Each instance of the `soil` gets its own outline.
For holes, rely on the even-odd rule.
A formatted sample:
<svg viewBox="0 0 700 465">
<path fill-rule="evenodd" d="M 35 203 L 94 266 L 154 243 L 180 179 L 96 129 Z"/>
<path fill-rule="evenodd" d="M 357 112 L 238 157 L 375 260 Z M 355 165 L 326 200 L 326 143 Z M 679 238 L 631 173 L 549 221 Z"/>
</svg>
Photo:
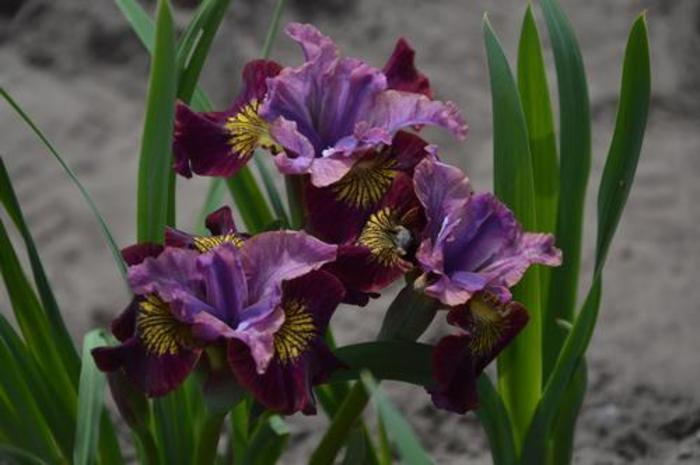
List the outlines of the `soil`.
<svg viewBox="0 0 700 465">
<path fill-rule="evenodd" d="M 627 32 L 636 15 L 647 8 L 654 70 L 653 105 L 637 179 L 609 258 L 600 321 L 589 352 L 590 388 L 582 411 L 576 443 L 575 463 L 583 465 L 651 464 L 674 465 L 700 463 L 700 337 L 700 288 L 696 273 L 700 267 L 700 203 L 694 200 L 700 196 L 700 60 L 700 3 L 696 0 L 561 0 L 578 33 L 588 74 L 594 122 L 592 187 L 597 185 L 609 143 L 616 109 L 622 56 Z M 111 0 L 1 0 L 0 9 L 0 82 L 21 104 L 55 144 L 94 197 L 120 245 L 134 242 L 135 180 L 148 62 L 147 56 Z M 467 143 L 457 144 L 439 132 L 431 132 L 444 157 L 464 168 L 478 189 L 491 188 L 491 106 L 481 31 L 482 14 L 486 12 L 513 60 L 525 0 L 422 1 L 414 0 L 358 0 L 354 2 L 291 0 L 283 21 L 311 21 L 334 37 L 346 53 L 382 65 L 398 36 L 407 36 L 417 49 L 419 66 L 429 75 L 437 95 L 457 102 L 469 120 L 471 131 Z M 0 147 L 75 340 L 90 328 L 107 323 L 128 299 L 96 223 L 82 199 L 56 163 L 6 106 L 0 113 Z M 272 1 L 237 0 L 229 13 L 206 67 L 203 84 L 219 107 L 226 105 L 236 93 L 241 65 L 258 54 L 273 5 Z M 485 439 L 474 417 L 449 415 L 433 409 L 421 389 L 391 385 L 388 389 L 439 464 L 489 464 Z M 375 334 L 388 296 L 363 310 L 344 308 L 332 322 L 342 343 L 368 340 Z M 284 463 L 303 463 L 326 421 L 322 417 L 290 419 L 294 436 Z M 184 229 L 192 226 L 208 183 L 203 178 L 180 183 L 179 222 Z M 591 275 L 595 224 L 593 187 L 587 205 L 583 276 Z M 286 63 L 298 63 L 300 54 L 282 35 L 272 56 Z M 196 1 L 176 1 L 176 20 L 182 28 Z M 0 294 L 0 309 L 8 311 L 8 300 Z"/>
</svg>

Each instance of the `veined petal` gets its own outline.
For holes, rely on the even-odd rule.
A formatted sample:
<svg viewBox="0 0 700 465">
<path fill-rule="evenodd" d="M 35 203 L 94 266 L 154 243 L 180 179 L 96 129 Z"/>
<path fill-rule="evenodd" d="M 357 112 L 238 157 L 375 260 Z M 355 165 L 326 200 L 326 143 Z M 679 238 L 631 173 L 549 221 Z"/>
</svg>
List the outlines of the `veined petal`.
<svg viewBox="0 0 700 465">
<path fill-rule="evenodd" d="M 255 60 L 248 63 L 243 69 L 243 88 L 232 106 L 225 112 L 196 113 L 183 103 L 177 103 L 173 149 L 175 156 L 174 169 L 185 177 L 190 177 L 192 172 L 202 175 L 228 177 L 232 175 L 247 163 L 257 147 L 264 147 L 276 152 L 278 149 L 270 137 L 268 123 L 259 114 L 260 105 L 267 92 L 266 79 L 279 73 L 281 66 L 274 62 L 265 60 Z"/>
<path fill-rule="evenodd" d="M 337 246 L 325 243 L 302 232 L 282 231 L 260 233 L 246 241 L 241 249 L 243 257 L 243 264 L 248 280 L 249 297 L 251 301 L 256 301 L 268 293 L 276 289 L 280 289 L 283 281 L 295 278 L 314 270 L 335 259 Z"/>
</svg>

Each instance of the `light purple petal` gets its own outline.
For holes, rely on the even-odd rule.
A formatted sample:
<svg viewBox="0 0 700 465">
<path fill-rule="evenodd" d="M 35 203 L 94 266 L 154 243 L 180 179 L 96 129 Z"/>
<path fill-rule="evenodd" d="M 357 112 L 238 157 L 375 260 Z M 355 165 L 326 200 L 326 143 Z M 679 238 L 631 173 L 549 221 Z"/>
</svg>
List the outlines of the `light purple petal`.
<svg viewBox="0 0 700 465">
<path fill-rule="evenodd" d="M 201 287 L 199 283 L 200 276 L 196 268 L 196 260 L 199 255 L 196 251 L 178 248 L 166 248 L 157 258 L 147 258 L 140 264 L 129 268 L 128 273 L 129 282 L 135 294 L 142 295 L 157 293 L 164 301 L 171 301 L 174 295 L 184 289 L 195 295 L 201 295 Z"/>
<path fill-rule="evenodd" d="M 426 231 L 427 235 L 436 239 L 439 233 L 445 234 L 444 228 L 450 229 L 455 222 L 456 213 L 466 205 L 473 193 L 468 178 L 457 168 L 430 158 L 419 163 L 414 172 L 414 184 L 416 195 L 425 209 L 428 223 Z"/>
<path fill-rule="evenodd" d="M 336 256 L 337 246 L 324 243 L 304 233 L 288 231 L 274 231 L 259 234 L 246 241 L 241 249 L 243 257 L 243 264 L 248 280 L 249 300 L 256 301 L 271 292 L 277 292 L 280 288 L 283 281 L 295 278 L 319 268 L 324 264 L 334 260 Z"/>
<path fill-rule="evenodd" d="M 310 24 L 292 23 L 285 28 L 285 32 L 302 47 L 306 61 L 317 61 L 325 63 L 332 62 L 338 55 L 337 47 L 331 39 L 323 34 L 316 28 Z"/>
</svg>

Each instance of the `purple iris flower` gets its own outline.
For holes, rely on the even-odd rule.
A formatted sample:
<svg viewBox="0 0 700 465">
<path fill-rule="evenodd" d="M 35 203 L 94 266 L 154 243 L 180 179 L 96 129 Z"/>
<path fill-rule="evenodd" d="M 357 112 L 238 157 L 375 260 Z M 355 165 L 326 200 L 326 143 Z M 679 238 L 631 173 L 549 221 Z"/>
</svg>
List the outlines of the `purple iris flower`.
<svg viewBox="0 0 700 465">
<path fill-rule="evenodd" d="M 483 290 L 496 294 L 501 301 L 507 302 L 512 297 L 509 289 L 519 281 L 531 264 L 558 266 L 561 262 L 561 253 L 554 245 L 554 238 L 551 234 L 524 233 L 512 212 L 493 195 L 487 193 L 473 194 L 467 179 L 459 169 L 428 158 L 416 167 L 414 178 L 415 192 L 425 209 L 427 224 L 422 241 L 416 254 L 417 261 L 425 274 L 416 281 L 424 287 L 425 292 L 448 306 L 455 306 L 466 303 L 476 293 Z"/>
<path fill-rule="evenodd" d="M 161 250 L 151 249 L 129 265 L 129 280 L 136 297 L 133 303 L 113 324 L 113 331 L 122 344 L 116 347 L 94 349 L 93 355 L 99 368 L 105 371 L 122 370 L 133 383 L 149 396 L 160 396 L 177 387 L 191 371 L 207 346 L 233 340 L 239 341 L 246 347 L 258 374 L 263 375 L 279 352 L 278 339 L 295 341 L 300 338 L 309 343 L 298 352 L 319 351 L 323 320 L 302 325 L 290 323 L 315 311 L 330 316 L 342 296 L 342 287 L 337 281 L 324 301 L 313 307 L 300 297 L 295 295 L 301 306 L 296 312 L 289 313 L 286 306 L 288 282 L 308 274 L 335 259 L 337 247 L 322 242 L 303 233 L 279 231 L 263 233 L 248 239 L 238 247 L 228 240 L 203 253 L 193 248 L 167 247 Z M 327 352 L 318 357 L 307 356 L 308 363 L 295 367 L 299 379 L 311 382 L 338 364 Z M 312 402 L 307 391 L 299 392 L 294 385 L 283 394 L 295 399 L 302 397 Z M 317 287 L 307 285 L 305 297 L 312 303 Z M 321 289 L 327 289 L 329 280 L 336 279 L 321 273 Z M 260 396 L 260 403 L 276 406 L 273 400 Z"/>
<path fill-rule="evenodd" d="M 447 315 L 448 324 L 461 328 L 459 334 L 445 336 L 439 341 L 433 353 L 433 374 L 434 384 L 427 389 L 437 407 L 454 412 L 463 414 L 478 407 L 477 388 L 477 379 L 486 367 L 513 339 L 524 327 L 528 320 L 528 312 L 517 302 L 502 303 L 495 295 L 485 292 L 479 292 L 466 304 L 452 308 Z"/>
<path fill-rule="evenodd" d="M 286 33 L 301 45 L 306 62 L 297 68 L 285 68 L 276 76 L 267 80 L 267 95 L 260 109 L 260 115 L 270 123 L 270 136 L 285 150 L 274 158 L 280 170 L 287 174 L 310 174 L 312 183 L 318 187 L 327 186 L 341 179 L 366 152 L 382 145 L 390 145 L 395 133 L 401 129 L 424 125 L 436 125 L 447 129 L 461 139 L 466 135 L 466 126 L 454 103 L 431 100 L 426 94 L 430 90 L 424 77 L 410 68 L 405 59 L 412 60 L 411 48 L 403 43 L 385 69 L 390 75 L 355 58 L 340 58 L 335 44 L 312 26 L 294 23 L 287 26 Z M 390 81 L 395 88 L 390 88 Z"/>
<path fill-rule="evenodd" d="M 273 61 L 263 60 L 253 60 L 245 66 L 243 72 L 243 83 L 241 92 L 231 106 L 224 111 L 197 113 L 181 102 L 177 103 L 173 149 L 175 157 L 174 168 L 176 172 L 188 178 L 192 176 L 192 172 L 202 175 L 228 177 L 234 174 L 248 162 L 258 147 L 265 147 L 274 152 L 280 149 L 270 137 L 268 123 L 259 114 L 260 107 L 267 92 L 266 79 L 279 73 L 281 66 Z"/>
</svg>

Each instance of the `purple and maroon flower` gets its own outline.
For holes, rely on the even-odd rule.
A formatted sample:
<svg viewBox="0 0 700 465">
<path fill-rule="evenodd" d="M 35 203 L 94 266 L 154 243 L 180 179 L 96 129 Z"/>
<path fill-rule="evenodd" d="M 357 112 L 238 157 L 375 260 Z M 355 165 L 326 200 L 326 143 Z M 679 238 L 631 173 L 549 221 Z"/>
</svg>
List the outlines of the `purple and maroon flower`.
<svg viewBox="0 0 700 465">
<path fill-rule="evenodd" d="M 93 355 L 99 368 L 105 371 L 122 370 L 136 386 L 150 396 L 164 395 L 184 381 L 200 357 L 205 347 L 234 339 L 246 345 L 259 373 L 265 373 L 275 354 L 275 335 L 284 328 L 288 318 L 282 303 L 286 282 L 304 276 L 336 258 L 336 248 L 303 233 L 279 231 L 263 233 L 248 239 L 239 247 L 227 241 L 203 253 L 196 249 L 173 247 L 146 249 L 149 253 L 130 263 L 129 280 L 136 297 L 127 310 L 113 323 L 113 331 L 122 344 L 116 347 L 94 349 Z M 307 367 L 314 374 L 322 373 L 326 366 L 332 367 L 327 356 L 315 358 Z M 335 307 L 322 309 L 331 314 Z M 321 366 L 315 361 L 330 364 Z"/>
<path fill-rule="evenodd" d="M 200 175 L 228 177 L 234 174 L 248 162 L 258 147 L 270 149 L 274 154 L 280 148 L 271 138 L 267 121 L 260 116 L 259 111 L 267 92 L 266 78 L 276 76 L 282 67 L 274 61 L 264 60 L 254 60 L 247 64 L 243 71 L 243 87 L 241 93 L 226 111 L 197 113 L 181 102 L 177 103 L 173 149 L 175 157 L 174 170 L 185 177 L 191 177 L 192 172 Z"/>
<path fill-rule="evenodd" d="M 433 358 L 433 372 L 434 384 L 427 389 L 435 405 L 439 408 L 462 414 L 478 407 L 477 380 L 485 368 L 513 339 L 525 326 L 529 318 L 526 310 L 517 302 L 502 303 L 497 296 L 486 292 L 478 292 L 468 303 L 455 307 L 448 312 L 447 319 L 449 324 L 460 328 L 460 333 L 443 337 L 434 349 Z"/>
<path fill-rule="evenodd" d="M 359 160 L 382 145 L 390 145 L 395 134 L 402 129 L 425 125 L 433 125 L 445 128 L 461 139 L 466 135 L 466 126 L 454 103 L 431 100 L 428 80 L 414 69 L 412 51 L 405 41 L 400 41 L 384 72 L 356 58 L 340 58 L 335 43 L 312 26 L 293 23 L 286 28 L 287 34 L 301 45 L 306 61 L 299 67 L 282 69 L 278 75 L 267 80 L 267 95 L 260 109 L 260 114 L 270 125 L 270 135 L 284 150 L 274 158 L 278 167 L 284 174 L 310 174 L 312 184 L 318 187 L 328 186 L 342 179 Z"/>
<path fill-rule="evenodd" d="M 511 299 L 509 288 L 516 284 L 532 264 L 558 266 L 561 262 L 561 253 L 554 245 L 554 238 L 551 234 L 524 233 L 512 212 L 493 195 L 488 193 L 472 194 L 467 178 L 457 168 L 432 160 L 425 160 L 416 168 L 414 179 L 416 194 L 424 208 L 427 221 L 424 237 L 416 254 L 417 260 L 424 273 L 415 283 L 423 287 L 426 294 L 438 299 L 447 306 L 455 306 L 467 303 L 478 291 L 487 291 L 496 295 L 505 303 Z"/>
<path fill-rule="evenodd" d="M 165 245 L 169 247 L 189 248 L 204 253 L 224 243 L 231 243 L 238 247 L 242 246 L 243 242 L 248 236 L 238 231 L 235 224 L 230 207 L 224 206 L 213 212 L 208 215 L 205 220 L 205 225 L 211 234 L 210 236 L 191 234 L 171 227 L 166 227 L 165 238 Z"/>
</svg>

